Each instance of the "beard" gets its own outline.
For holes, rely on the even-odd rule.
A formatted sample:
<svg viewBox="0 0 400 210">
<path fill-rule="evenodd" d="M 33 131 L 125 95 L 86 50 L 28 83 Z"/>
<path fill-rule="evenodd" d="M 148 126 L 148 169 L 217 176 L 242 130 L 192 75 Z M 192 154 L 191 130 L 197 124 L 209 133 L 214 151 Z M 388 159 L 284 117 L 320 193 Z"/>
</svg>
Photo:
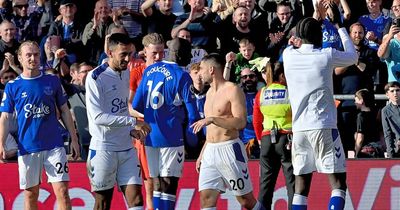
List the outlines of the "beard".
<svg viewBox="0 0 400 210">
<path fill-rule="evenodd" d="M 364 40 L 362 39 L 357 39 L 359 38 L 355 39 L 352 40 L 354 45 L 357 46 L 362 46 L 364 44 Z"/>
<path fill-rule="evenodd" d="M 244 92 L 257 92 L 257 82 L 250 81 L 246 81 L 241 83 L 243 84 L 242 85 Z"/>
</svg>

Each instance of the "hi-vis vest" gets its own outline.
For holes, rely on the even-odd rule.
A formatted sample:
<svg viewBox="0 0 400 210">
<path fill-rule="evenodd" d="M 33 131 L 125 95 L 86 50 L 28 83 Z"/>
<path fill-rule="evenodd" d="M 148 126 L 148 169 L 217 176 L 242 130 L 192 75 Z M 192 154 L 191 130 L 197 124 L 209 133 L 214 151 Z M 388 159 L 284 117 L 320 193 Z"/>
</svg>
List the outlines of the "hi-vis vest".
<svg viewBox="0 0 400 210">
<path fill-rule="evenodd" d="M 289 100 L 288 89 L 283 85 L 278 83 L 274 83 L 269 86 L 262 89 L 260 95 L 260 110 L 264 117 L 263 124 L 264 131 L 269 130 L 273 127 L 273 121 L 277 124 L 279 131 L 291 131 L 292 127 L 292 112 Z"/>
</svg>

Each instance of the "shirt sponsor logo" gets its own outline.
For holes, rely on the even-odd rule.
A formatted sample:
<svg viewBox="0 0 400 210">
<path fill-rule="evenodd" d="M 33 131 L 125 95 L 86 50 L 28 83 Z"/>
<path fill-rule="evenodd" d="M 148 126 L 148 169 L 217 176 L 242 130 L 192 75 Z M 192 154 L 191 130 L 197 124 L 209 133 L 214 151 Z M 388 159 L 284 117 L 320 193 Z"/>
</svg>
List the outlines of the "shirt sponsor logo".
<svg viewBox="0 0 400 210">
<path fill-rule="evenodd" d="M 112 113 L 116 113 L 120 111 L 120 110 L 124 110 L 124 109 L 126 110 L 128 106 L 128 99 L 126 98 L 124 99 L 116 98 L 112 100 L 112 106 L 111 111 Z"/>
<path fill-rule="evenodd" d="M 28 118 L 32 116 L 34 118 L 41 118 L 45 116 L 50 114 L 50 107 L 45 105 L 42 103 L 38 106 L 37 106 L 34 104 L 29 104 L 29 103 L 24 106 L 25 116 L 25 118 Z"/>
</svg>

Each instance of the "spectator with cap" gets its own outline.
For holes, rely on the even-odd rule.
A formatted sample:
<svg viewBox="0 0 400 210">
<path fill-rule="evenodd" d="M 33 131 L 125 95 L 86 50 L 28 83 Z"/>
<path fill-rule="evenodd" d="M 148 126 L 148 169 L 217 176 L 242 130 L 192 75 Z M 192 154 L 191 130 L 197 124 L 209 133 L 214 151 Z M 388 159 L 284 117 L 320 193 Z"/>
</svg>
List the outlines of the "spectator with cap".
<svg viewBox="0 0 400 210">
<path fill-rule="evenodd" d="M 60 3 L 59 11 L 61 15 L 61 19 L 53 22 L 49 30 L 48 34 L 49 36 L 54 35 L 61 37 L 61 48 L 64 48 L 70 56 L 73 56 L 74 58 L 71 57 L 69 61 L 69 65 L 75 62 L 78 62 L 85 59 L 87 55 L 83 47 L 82 38 L 83 26 L 79 22 L 75 21 L 75 15 L 77 11 L 77 8 L 74 0 L 62 0 Z"/>
</svg>

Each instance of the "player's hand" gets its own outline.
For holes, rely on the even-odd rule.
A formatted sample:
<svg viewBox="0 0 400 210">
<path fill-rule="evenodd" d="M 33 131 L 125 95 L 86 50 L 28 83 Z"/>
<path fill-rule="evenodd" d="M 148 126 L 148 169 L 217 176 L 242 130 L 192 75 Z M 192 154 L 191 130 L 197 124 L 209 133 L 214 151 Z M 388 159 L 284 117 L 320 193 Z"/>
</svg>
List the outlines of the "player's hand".
<svg viewBox="0 0 400 210">
<path fill-rule="evenodd" d="M 301 39 L 294 36 L 293 36 L 289 39 L 288 43 L 289 45 L 293 45 L 295 47 L 299 48 L 302 44 L 302 43 Z"/>
<path fill-rule="evenodd" d="M 6 163 L 7 153 L 4 146 L 0 145 L 0 163 Z"/>
<path fill-rule="evenodd" d="M 203 158 L 199 157 L 196 161 L 196 170 L 198 174 L 200 172 L 201 160 Z"/>
<path fill-rule="evenodd" d="M 135 138 L 143 142 L 148 134 L 150 133 L 151 129 L 151 128 L 146 122 L 142 121 L 136 121 L 136 123 L 135 128 L 130 131 L 130 135 Z"/>
<path fill-rule="evenodd" d="M 208 117 L 209 118 L 205 118 L 198 121 L 194 123 L 190 126 L 193 130 L 194 133 L 198 133 L 202 128 L 207 126 L 213 122 L 212 118 Z"/>
<path fill-rule="evenodd" d="M 71 156 L 73 160 L 77 160 L 80 156 L 80 146 L 78 142 L 78 140 L 76 140 L 72 139 L 70 147 L 71 152 L 72 156 Z"/>
</svg>

